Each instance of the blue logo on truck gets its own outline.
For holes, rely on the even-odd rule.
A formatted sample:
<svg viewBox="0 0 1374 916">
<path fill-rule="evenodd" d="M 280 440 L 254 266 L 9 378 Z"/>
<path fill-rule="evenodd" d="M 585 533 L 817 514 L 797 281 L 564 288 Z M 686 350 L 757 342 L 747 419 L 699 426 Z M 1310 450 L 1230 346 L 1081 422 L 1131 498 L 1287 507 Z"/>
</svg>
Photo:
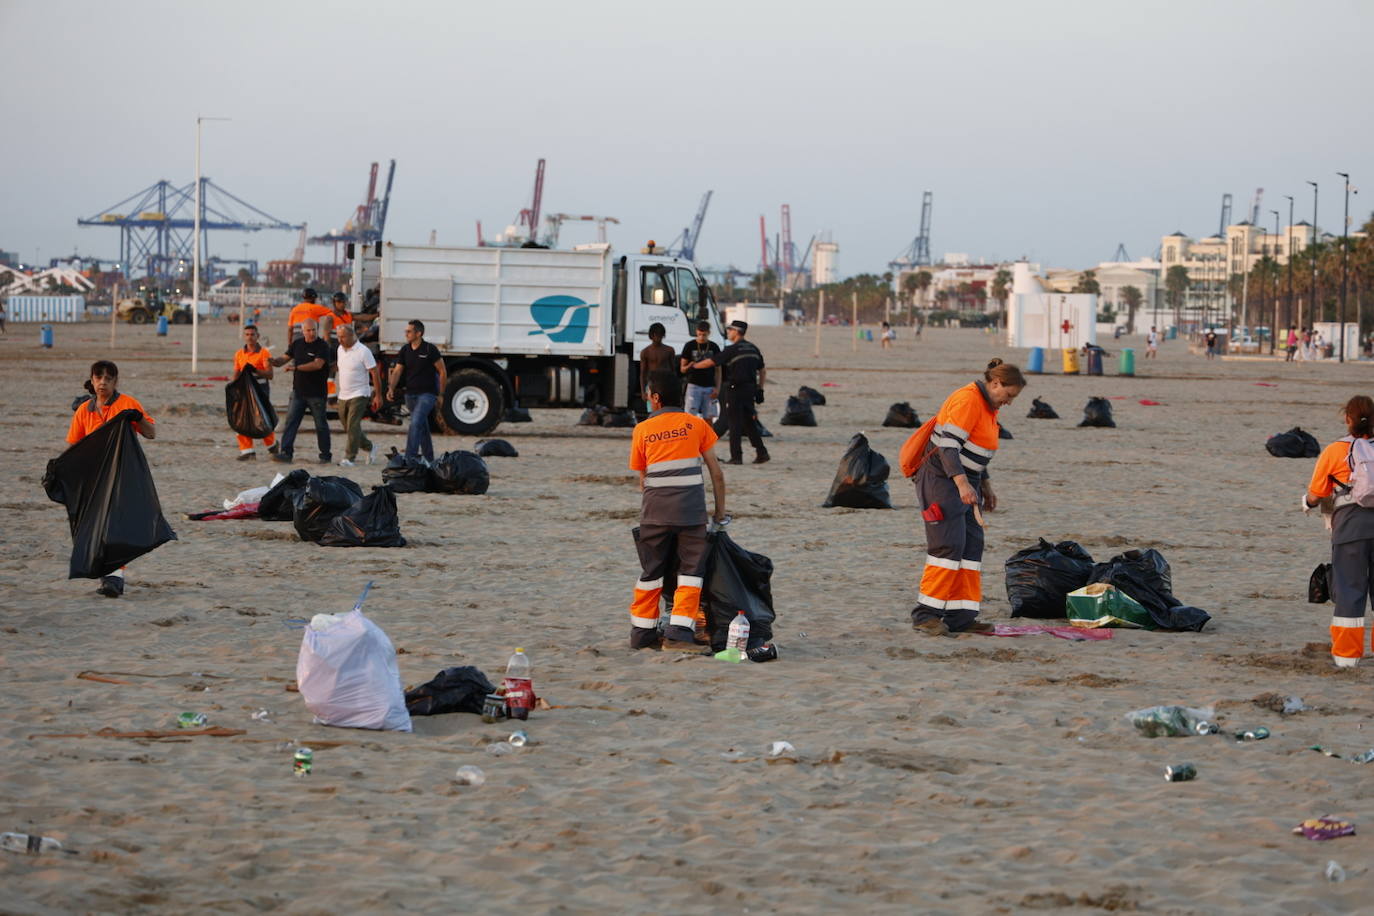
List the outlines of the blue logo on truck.
<svg viewBox="0 0 1374 916">
<path fill-rule="evenodd" d="M 577 297 L 566 295 L 554 295 L 541 298 L 530 305 L 531 317 L 541 328 L 528 332 L 531 336 L 544 333 L 553 341 L 563 343 L 580 343 L 584 341 L 589 325 L 589 312 L 597 303 L 589 303 Z"/>
</svg>

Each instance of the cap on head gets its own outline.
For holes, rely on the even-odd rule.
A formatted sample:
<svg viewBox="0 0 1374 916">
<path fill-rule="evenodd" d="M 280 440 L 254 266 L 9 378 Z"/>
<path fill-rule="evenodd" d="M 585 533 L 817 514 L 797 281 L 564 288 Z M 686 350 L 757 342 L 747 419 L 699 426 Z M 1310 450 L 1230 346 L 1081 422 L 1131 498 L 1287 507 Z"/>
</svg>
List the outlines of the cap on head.
<svg viewBox="0 0 1374 916">
<path fill-rule="evenodd" d="M 332 301 L 337 302 L 347 302 L 347 297 L 344 293 L 340 292 L 335 292 L 332 297 Z"/>
<path fill-rule="evenodd" d="M 313 302 L 317 300 L 317 292 L 312 288 L 305 288 L 302 294 L 303 299 L 308 302 Z"/>
<path fill-rule="evenodd" d="M 748 327 L 747 322 L 740 320 L 733 320 L 728 327 L 737 330 L 742 334 L 747 333 Z"/>
</svg>

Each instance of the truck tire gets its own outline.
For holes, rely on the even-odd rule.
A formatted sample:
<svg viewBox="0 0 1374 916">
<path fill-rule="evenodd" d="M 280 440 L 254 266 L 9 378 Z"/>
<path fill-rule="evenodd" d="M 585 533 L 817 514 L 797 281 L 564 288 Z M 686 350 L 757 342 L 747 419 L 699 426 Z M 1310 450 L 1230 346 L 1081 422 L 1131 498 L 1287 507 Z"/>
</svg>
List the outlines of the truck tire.
<svg viewBox="0 0 1374 916">
<path fill-rule="evenodd" d="M 171 324 L 182 325 L 190 324 L 192 321 L 189 311 L 185 310 L 179 310 L 174 312 L 170 320 Z"/>
<path fill-rule="evenodd" d="M 149 323 L 150 319 L 150 313 L 142 308 L 135 308 L 129 314 L 128 320 L 131 324 L 140 325 Z"/>
<path fill-rule="evenodd" d="M 499 423 L 505 408 L 504 395 L 501 385 L 487 373 L 477 369 L 464 369 L 449 377 L 439 411 L 445 427 L 451 432 L 467 435 L 482 435 L 494 429 Z"/>
</svg>

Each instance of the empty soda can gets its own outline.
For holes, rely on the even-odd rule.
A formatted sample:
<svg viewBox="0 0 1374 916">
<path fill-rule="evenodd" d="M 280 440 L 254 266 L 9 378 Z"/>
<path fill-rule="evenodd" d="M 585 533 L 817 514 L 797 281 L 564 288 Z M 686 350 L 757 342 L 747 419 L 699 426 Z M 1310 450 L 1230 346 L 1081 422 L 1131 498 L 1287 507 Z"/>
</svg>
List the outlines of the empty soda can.
<svg viewBox="0 0 1374 916">
<path fill-rule="evenodd" d="M 766 644 L 747 650 L 746 654 L 751 661 L 760 663 L 778 659 L 778 652 L 776 646 L 770 644 Z"/>
<path fill-rule="evenodd" d="M 194 712 L 184 712 L 179 714 L 177 721 L 178 727 L 188 729 L 205 727 L 208 721 L 207 717 L 203 714 Z"/>
<path fill-rule="evenodd" d="M 506 717 L 506 699 L 501 693 L 493 693 L 485 696 L 481 714 L 483 722 L 492 723 Z"/>
<path fill-rule="evenodd" d="M 1261 726 L 1254 728 L 1247 729 L 1237 732 L 1235 735 L 1236 740 L 1241 741 L 1263 740 L 1270 736 L 1270 730 L 1266 727 Z"/>
<path fill-rule="evenodd" d="M 523 747 L 530 743 L 529 737 L 526 731 L 522 729 L 514 732 L 509 736 L 508 741 L 509 744 L 516 747 Z"/>
<path fill-rule="evenodd" d="M 1196 778 L 1197 772 L 1195 765 L 1190 763 L 1184 763 L 1182 764 L 1172 765 L 1165 768 L 1165 775 L 1166 781 L 1174 782 L 1189 781 Z"/>
<path fill-rule="evenodd" d="M 304 776 L 308 775 L 312 772 L 313 764 L 313 752 L 310 748 L 302 747 L 294 751 L 293 760 L 293 771 L 296 776 Z"/>
<path fill-rule="evenodd" d="M 1194 728 L 1195 733 L 1199 735 L 1210 735 L 1219 733 L 1219 726 L 1214 723 L 1206 721 L 1199 721 Z"/>
</svg>

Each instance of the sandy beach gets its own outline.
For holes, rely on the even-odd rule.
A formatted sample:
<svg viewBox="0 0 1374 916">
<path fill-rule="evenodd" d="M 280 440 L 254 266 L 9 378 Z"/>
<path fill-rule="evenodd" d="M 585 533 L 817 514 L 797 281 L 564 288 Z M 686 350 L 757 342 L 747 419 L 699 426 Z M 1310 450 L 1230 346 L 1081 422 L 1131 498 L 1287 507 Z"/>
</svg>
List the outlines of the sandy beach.
<svg viewBox="0 0 1374 916">
<path fill-rule="evenodd" d="M 11 324 L 0 345 L 6 423 L 0 484 L 0 829 L 57 836 L 76 855 L 0 855 L 0 913 L 159 912 L 831 913 L 1210 912 L 1350 913 L 1369 907 L 1374 825 L 1368 769 L 1308 750 L 1317 743 L 1347 755 L 1374 748 L 1374 663 L 1337 673 L 1327 655 L 1330 607 L 1306 604 L 1308 574 L 1330 554 L 1326 531 L 1295 508 L 1314 462 L 1269 457 L 1264 439 L 1299 424 L 1325 444 L 1345 433 L 1337 410 L 1354 393 L 1369 393 L 1369 365 L 1205 359 L 1172 340 L 1149 362 L 1140 337 L 1105 344 L 1137 347 L 1137 378 L 1038 375 L 1002 419 L 1012 434 L 990 466 L 1002 506 L 988 517 L 983 619 L 1009 623 L 1002 563 L 1038 538 L 1078 540 L 1099 562 L 1132 547 L 1156 547 L 1171 562 L 1176 595 L 1214 615 L 1201 634 L 1117 630 L 1109 641 L 1071 642 L 1046 636 L 922 638 L 909 625 L 925 547 L 911 485 L 894 468 L 907 431 L 879 426 L 891 402 L 909 400 L 923 420 L 994 356 L 1025 362 L 980 330 L 904 330 L 891 352 L 828 328 L 817 359 L 811 330 L 760 329 L 750 336 L 766 354 L 770 465 L 725 468 L 734 540 L 775 561 L 777 663 L 741 665 L 628 650 L 628 601 L 639 570 L 630 538 L 639 500 L 626 462 L 630 431 L 575 428 L 578 410 L 533 410 L 534 423 L 499 428 L 521 457 L 495 460 L 486 496 L 399 495 L 405 549 L 329 549 L 299 541 L 290 523 L 186 521 L 282 469 L 266 460 L 241 464 L 222 407 L 238 327 L 219 320 L 201 327 L 199 372 L 190 372 L 190 329 L 119 326 L 113 350 L 107 324 L 58 325 L 54 350 L 39 349 L 37 327 Z M 463 714 L 415 719 L 412 735 L 317 727 L 291 683 L 302 636 L 286 620 L 348 609 L 367 579 L 377 582 L 364 610 L 396 644 L 403 681 L 418 685 L 446 666 L 475 664 L 496 680 L 515 645 L 533 657 L 536 689 L 552 706 L 527 722 L 535 745 L 499 757 L 486 750 L 510 731 Z M 157 419 L 159 438 L 145 444 L 165 513 L 180 538 L 131 564 L 125 598 L 98 598 L 92 581 L 65 579 L 71 542 L 64 512 L 40 488 L 45 463 L 62 451 L 72 401 L 95 358 L 118 361 L 121 388 Z M 893 511 L 820 508 L 846 443 L 860 429 L 893 465 Z M 1270 740 L 1139 737 L 1122 716 L 1160 703 L 1215 704 L 1223 731 L 1265 724 Z M 185 709 L 242 735 L 120 739 L 95 733 L 170 729 Z M 815 428 L 780 427 L 783 402 L 804 383 L 828 395 Z M 1300 820 L 1329 813 L 1357 821 L 1361 834 L 1318 844 L 1289 833 Z M 1118 429 L 1077 428 L 1084 403 L 1091 396 L 1111 397 Z M 293 778 L 289 740 L 316 748 L 313 775 Z M 1299 695 L 1312 710 L 1284 717 L 1266 706 L 1268 695 Z M 345 469 L 299 465 L 377 486 L 382 466 Z M 404 427 L 366 426 L 383 451 L 404 446 Z M 482 788 L 455 786 L 452 773 L 466 763 L 486 770 Z M 1165 765 L 1195 762 L 1195 782 L 1166 783 Z M 1032 396 L 1048 400 L 1062 420 L 1027 420 Z M 796 761 L 766 759 L 773 740 L 795 744 Z M 1349 871 L 1344 884 L 1323 879 L 1329 858 Z M 296 455 L 315 455 L 308 420 Z M 472 439 L 444 437 L 435 448 L 471 448 Z"/>
</svg>

